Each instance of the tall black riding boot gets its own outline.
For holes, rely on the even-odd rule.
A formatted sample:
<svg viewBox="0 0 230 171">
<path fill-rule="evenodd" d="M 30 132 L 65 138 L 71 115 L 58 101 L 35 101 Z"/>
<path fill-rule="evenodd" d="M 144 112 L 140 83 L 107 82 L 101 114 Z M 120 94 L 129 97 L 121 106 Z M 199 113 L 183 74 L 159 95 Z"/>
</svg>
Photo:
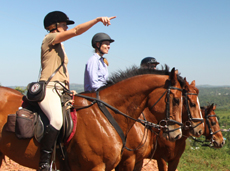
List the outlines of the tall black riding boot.
<svg viewBox="0 0 230 171">
<path fill-rule="evenodd" d="M 54 146 L 54 142 L 55 143 L 59 133 L 59 130 L 55 129 L 52 125 L 48 125 L 45 130 L 43 138 L 41 140 L 40 144 L 41 148 L 40 153 L 39 170 L 37 171 L 50 171 L 51 158 Z"/>
</svg>

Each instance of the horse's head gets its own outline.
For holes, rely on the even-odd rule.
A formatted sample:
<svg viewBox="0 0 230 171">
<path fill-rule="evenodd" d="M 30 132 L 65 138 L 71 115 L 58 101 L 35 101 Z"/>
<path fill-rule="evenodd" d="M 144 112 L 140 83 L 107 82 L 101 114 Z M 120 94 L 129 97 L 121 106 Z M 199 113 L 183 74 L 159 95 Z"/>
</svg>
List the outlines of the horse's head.
<svg viewBox="0 0 230 171">
<path fill-rule="evenodd" d="M 207 107 L 202 108 L 202 114 L 204 118 L 205 122 L 205 128 L 204 135 L 208 141 L 209 139 L 212 144 L 213 144 L 215 148 L 222 148 L 225 143 L 225 141 L 221 132 L 218 121 L 217 116 L 215 113 L 216 106 L 213 104 L 212 104 Z"/>
<path fill-rule="evenodd" d="M 158 124 L 162 126 L 163 134 L 163 138 L 164 136 L 167 140 L 174 141 L 181 138 L 182 136 L 181 125 L 182 127 L 182 83 L 179 82 L 177 78 L 178 78 L 174 68 L 173 68 L 170 73 L 169 78 L 166 82 L 164 87 L 159 88 L 154 90 L 150 95 L 149 93 L 148 108 L 152 114 L 153 113 L 156 118 L 158 122 Z"/>
<path fill-rule="evenodd" d="M 186 129 L 190 129 L 190 134 L 191 134 L 196 137 L 202 136 L 204 128 L 203 119 L 200 108 L 199 100 L 198 97 L 199 91 L 195 86 L 195 81 L 191 81 L 193 82 L 190 84 L 186 81 L 186 77 L 185 80 L 185 86 L 183 90 L 183 118 L 184 128 Z"/>
</svg>

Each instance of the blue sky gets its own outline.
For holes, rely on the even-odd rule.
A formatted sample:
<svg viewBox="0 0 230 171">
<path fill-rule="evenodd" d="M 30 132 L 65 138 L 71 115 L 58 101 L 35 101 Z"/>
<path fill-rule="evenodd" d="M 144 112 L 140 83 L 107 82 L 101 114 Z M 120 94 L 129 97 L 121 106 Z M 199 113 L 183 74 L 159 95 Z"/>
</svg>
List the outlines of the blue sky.
<svg viewBox="0 0 230 171">
<path fill-rule="evenodd" d="M 230 85 L 230 74 L 229 70 L 230 60 L 230 0 L 224 0 L 141 0 L 116 0 L 112 1 L 98 0 L 86 0 L 82 1 L 72 0 L 61 1 L 57 0 L 53 1 L 39 0 L 40 1 L 24 0 L 17 1 L 10 0 L 6 1 L 1 1 L 0 10 L 1 30 L 1 41 L 0 84 L 4 86 L 25 86 L 30 82 L 37 81 L 40 67 L 40 48 L 42 40 L 47 33 L 43 26 L 43 20 L 46 14 L 51 11 L 58 10 L 65 12 L 71 20 L 75 20 L 75 25 L 82 23 L 100 16 L 116 16 L 118 17 L 110 22 L 113 24 L 106 28 L 102 23 L 99 23 L 83 34 L 66 41 L 64 44 L 69 60 L 68 68 L 70 73 L 70 83 L 76 83 L 83 84 L 84 68 L 86 62 L 93 53 L 93 49 L 91 46 L 91 39 L 94 34 L 98 32 L 104 32 L 109 34 L 115 41 L 111 46 L 109 54 L 105 55 L 109 62 L 109 73 L 111 74 L 118 70 L 123 70 L 134 65 L 139 65 L 141 60 L 147 56 L 154 56 L 162 65 L 166 64 L 171 68 L 175 67 L 189 82 L 195 80 L 197 85 Z"/>
</svg>

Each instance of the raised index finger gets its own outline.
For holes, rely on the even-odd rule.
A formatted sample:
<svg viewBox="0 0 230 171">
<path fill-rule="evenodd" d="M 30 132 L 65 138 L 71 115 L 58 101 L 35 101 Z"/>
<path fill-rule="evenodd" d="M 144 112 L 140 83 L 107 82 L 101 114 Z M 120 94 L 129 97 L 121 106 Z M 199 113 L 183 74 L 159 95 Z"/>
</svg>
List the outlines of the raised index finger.
<svg viewBox="0 0 230 171">
<path fill-rule="evenodd" d="M 116 16 L 112 16 L 114 17 L 109 17 L 110 20 L 116 18 Z"/>
</svg>

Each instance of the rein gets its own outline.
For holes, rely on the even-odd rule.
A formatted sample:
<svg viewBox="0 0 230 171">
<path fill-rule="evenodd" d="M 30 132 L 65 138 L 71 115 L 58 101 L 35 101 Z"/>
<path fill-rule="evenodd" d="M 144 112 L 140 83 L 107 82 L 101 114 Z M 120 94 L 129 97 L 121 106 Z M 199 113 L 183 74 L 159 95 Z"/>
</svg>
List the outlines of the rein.
<svg viewBox="0 0 230 171">
<path fill-rule="evenodd" d="M 135 149 L 131 149 L 126 146 L 125 149 L 129 151 L 134 151 L 138 150 L 142 147 L 143 147 L 146 142 L 148 134 L 148 131 L 147 130 L 149 129 L 151 132 L 151 133 L 155 133 L 158 137 L 159 135 L 159 134 L 155 132 L 152 128 L 153 127 L 149 128 L 148 125 L 145 125 L 144 134 L 142 139 L 139 145 Z M 142 111 L 143 118 L 144 116 L 144 121 L 148 122 L 146 119 L 144 114 L 143 113 Z M 156 150 L 155 148 L 154 152 L 154 154 Z M 147 134 L 145 133 L 147 132 Z M 159 131 L 159 128 L 158 129 Z"/>
<path fill-rule="evenodd" d="M 159 130 L 163 128 L 164 129 L 168 129 L 168 123 L 168 122 L 172 122 L 177 124 L 181 126 L 180 127 L 169 131 L 169 129 L 168 132 L 171 132 L 180 129 L 182 125 L 182 123 L 176 121 L 169 118 L 169 96 L 172 88 L 173 89 L 182 91 L 182 89 L 171 86 L 169 86 L 169 87 L 158 100 L 151 108 L 156 105 L 156 104 L 164 95 L 167 92 L 166 114 L 166 120 L 162 120 L 161 123 L 166 123 L 162 126 L 148 121 L 144 119 L 144 120 L 138 118 L 138 119 L 133 118 L 122 112 L 105 102 L 99 99 L 99 92 L 96 92 L 97 96 L 96 98 L 87 96 L 80 94 L 76 94 L 76 96 L 84 98 L 90 101 L 92 101 L 90 105 L 78 108 L 76 108 L 76 106 L 72 105 L 75 107 L 76 111 L 90 107 L 96 103 L 98 104 L 98 106 L 105 115 L 110 122 L 115 128 L 117 132 L 120 136 L 122 140 L 123 144 L 123 147 L 130 151 L 133 150 L 126 147 L 125 146 L 126 142 L 126 138 L 121 130 L 121 129 L 107 109 L 106 110 L 105 106 L 109 108 L 115 112 L 120 114 L 125 117 L 133 120 L 136 122 L 138 122 L 145 126 L 145 128 L 156 128 Z M 140 145 L 135 149 L 134 150 L 141 148 L 143 146 L 146 141 L 145 139 L 145 141 L 143 144 L 143 145 Z"/>
<path fill-rule="evenodd" d="M 123 132 L 120 127 L 116 121 L 107 109 L 106 106 L 115 112 L 120 114 L 125 117 L 133 120 L 140 123 L 146 127 L 152 127 L 160 129 L 160 126 L 154 123 L 149 122 L 145 120 L 137 119 L 131 117 L 122 112 L 105 102 L 99 99 L 99 93 L 97 90 L 96 95 L 97 93 L 97 98 L 95 98 L 87 96 L 80 94 L 76 94 L 76 96 L 84 98 L 88 100 L 92 100 L 93 101 L 90 105 L 82 107 L 78 109 L 74 108 L 77 110 L 75 111 L 90 107 L 91 106 L 96 103 L 98 104 L 98 106 L 102 112 L 106 116 L 109 121 L 113 126 L 121 138 L 123 143 L 123 146 L 121 152 L 122 153 L 124 148 L 128 150 L 132 150 L 125 146 L 126 144 L 126 138 Z M 141 146 L 140 147 L 141 149 Z"/>
<path fill-rule="evenodd" d="M 80 94 L 76 94 L 75 96 L 81 97 L 86 99 L 88 100 L 92 100 L 92 103 L 90 105 L 78 108 L 80 107 L 77 107 L 77 109 L 75 105 L 72 105 L 75 107 L 76 111 L 86 108 L 90 107 L 94 104 L 99 102 L 109 108 L 115 112 L 120 114 L 125 117 L 133 120 L 140 123 L 145 126 L 157 128 L 159 129 L 163 127 L 161 126 L 156 124 L 145 120 L 140 119 L 136 119 L 131 117 L 120 111 L 114 107 L 103 101 L 97 98 L 95 98 L 87 96 Z"/>
</svg>

